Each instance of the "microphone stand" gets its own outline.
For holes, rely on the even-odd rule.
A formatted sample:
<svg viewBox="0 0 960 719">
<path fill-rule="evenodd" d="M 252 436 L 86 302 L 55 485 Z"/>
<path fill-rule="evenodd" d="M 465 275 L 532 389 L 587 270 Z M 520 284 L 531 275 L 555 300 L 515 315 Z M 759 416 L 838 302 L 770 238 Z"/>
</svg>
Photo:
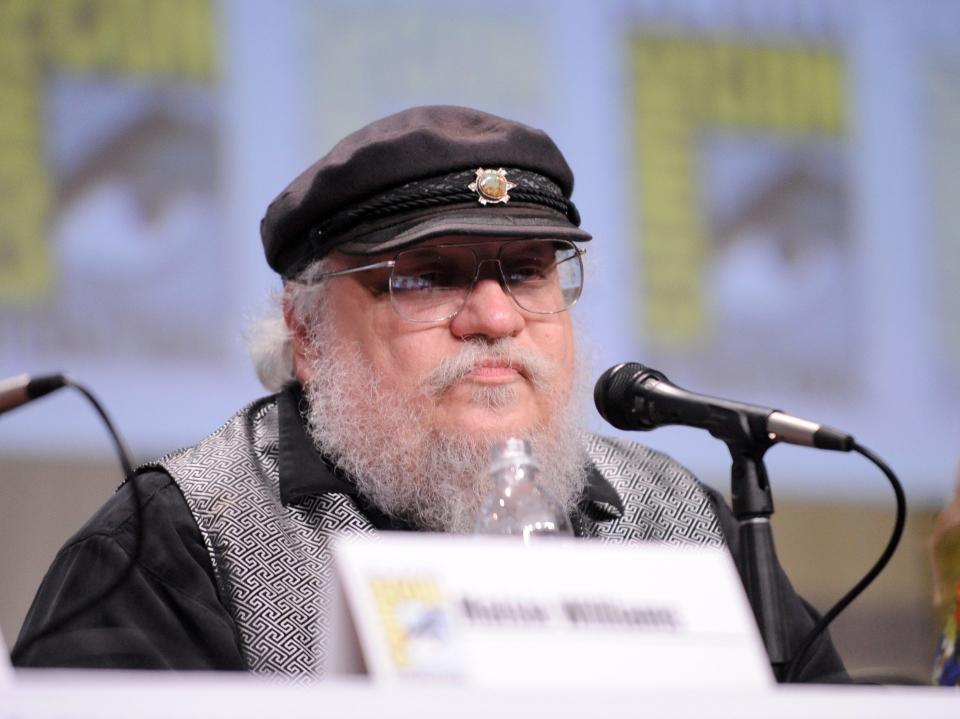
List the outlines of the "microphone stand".
<svg viewBox="0 0 960 719">
<path fill-rule="evenodd" d="M 774 511 L 771 489 L 763 457 L 767 449 L 775 443 L 768 437 L 765 417 L 750 415 L 728 407 L 714 407 L 708 429 L 713 436 L 725 442 L 731 454 L 732 510 L 739 523 L 739 538 L 744 563 L 740 570 L 747 595 L 752 608 L 776 678 L 782 680 L 791 661 L 786 626 L 783 620 L 783 601 L 777 577 L 778 564 L 772 533 L 770 518 Z"/>
<path fill-rule="evenodd" d="M 724 438 L 732 457 L 731 477 L 732 483 L 732 510 L 739 523 L 739 538 L 745 562 L 741 569 L 743 582 L 776 678 L 781 681 L 791 660 L 786 629 L 783 619 L 781 586 L 777 580 L 777 559 L 770 520 L 774 510 L 771 489 L 762 456 L 773 442 L 759 442 L 748 435 L 735 438 Z"/>
</svg>

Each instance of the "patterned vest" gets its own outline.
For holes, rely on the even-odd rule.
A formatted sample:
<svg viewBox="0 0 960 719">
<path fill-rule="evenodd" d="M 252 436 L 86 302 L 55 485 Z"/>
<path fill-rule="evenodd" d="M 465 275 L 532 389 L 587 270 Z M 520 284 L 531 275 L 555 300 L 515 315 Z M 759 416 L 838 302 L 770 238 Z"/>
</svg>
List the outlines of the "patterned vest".
<svg viewBox="0 0 960 719">
<path fill-rule="evenodd" d="M 245 661 L 252 672 L 301 674 L 322 672 L 327 635 L 327 614 L 333 574 L 331 543 L 335 536 L 368 534 L 376 531 L 348 495 L 323 493 L 284 507 L 280 499 L 278 464 L 278 414 L 275 396 L 252 403 L 198 445 L 167 455 L 156 462 L 175 479 L 207 545 L 221 599 L 235 620 Z M 723 545 L 723 538 L 712 505 L 694 476 L 667 456 L 639 445 L 588 434 L 586 451 L 594 466 L 617 491 L 625 508 L 623 515 L 606 521 L 584 519 L 584 534 L 612 542 L 660 541 L 677 544 Z"/>
</svg>

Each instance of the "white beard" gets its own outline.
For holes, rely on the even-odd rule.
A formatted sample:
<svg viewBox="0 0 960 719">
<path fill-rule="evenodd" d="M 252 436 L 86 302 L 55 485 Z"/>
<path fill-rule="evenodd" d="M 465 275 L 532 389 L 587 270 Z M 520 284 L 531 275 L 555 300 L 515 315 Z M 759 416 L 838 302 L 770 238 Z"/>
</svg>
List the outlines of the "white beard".
<svg viewBox="0 0 960 719">
<path fill-rule="evenodd" d="M 415 397 L 383 387 L 372 368 L 353 349 L 323 341 L 333 335 L 315 327 L 311 367 L 312 378 L 304 388 L 310 404 L 307 420 L 309 434 L 319 450 L 356 481 L 359 492 L 386 514 L 412 523 L 420 529 L 463 533 L 471 531 L 485 495 L 491 490 L 486 474 L 491 446 L 507 436 L 469 436 L 441 431 L 430 425 L 427 411 L 422 410 L 470 372 L 484 358 L 508 359 L 512 366 L 520 367 L 549 405 L 548 419 L 527 432 L 540 467 L 540 487 L 568 512 L 573 509 L 586 483 L 586 462 L 582 447 L 580 423 L 571 387 L 558 387 L 553 363 L 534 352 L 516 346 L 512 339 L 466 341 L 460 352 L 420 379 Z M 496 412 L 517 400 L 514 386 L 476 386 L 470 400 Z"/>
</svg>

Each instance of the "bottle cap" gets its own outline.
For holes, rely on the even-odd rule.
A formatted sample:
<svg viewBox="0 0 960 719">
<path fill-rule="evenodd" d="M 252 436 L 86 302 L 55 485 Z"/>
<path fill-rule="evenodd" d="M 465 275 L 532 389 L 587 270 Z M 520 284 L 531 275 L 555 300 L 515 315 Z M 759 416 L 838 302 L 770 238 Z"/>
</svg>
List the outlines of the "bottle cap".
<svg viewBox="0 0 960 719">
<path fill-rule="evenodd" d="M 495 472 L 509 465 L 525 465 L 539 469 L 539 464 L 533 455 L 531 443 L 525 439 L 511 437 L 496 443 L 491 450 L 491 462 L 490 471 Z"/>
</svg>

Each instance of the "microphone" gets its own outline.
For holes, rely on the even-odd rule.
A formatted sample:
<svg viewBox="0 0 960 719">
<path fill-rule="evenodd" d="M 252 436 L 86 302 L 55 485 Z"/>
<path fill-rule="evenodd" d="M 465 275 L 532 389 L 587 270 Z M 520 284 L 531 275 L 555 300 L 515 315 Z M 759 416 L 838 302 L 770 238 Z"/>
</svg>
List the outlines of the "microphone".
<svg viewBox="0 0 960 719">
<path fill-rule="evenodd" d="M 23 374 L 0 381 L 0 415 L 65 386 L 66 378 L 61 374 L 33 376 Z"/>
<path fill-rule="evenodd" d="M 745 439 L 763 444 L 781 442 L 839 451 L 851 451 L 855 444 L 852 436 L 834 428 L 784 413 L 778 410 L 690 392 L 671 383 L 663 373 L 634 362 L 617 364 L 604 372 L 596 383 L 594 394 L 596 407 L 603 418 L 618 429 L 648 431 L 664 425 L 682 425 L 706 429 L 714 436 L 725 441 L 741 441 Z"/>
</svg>

